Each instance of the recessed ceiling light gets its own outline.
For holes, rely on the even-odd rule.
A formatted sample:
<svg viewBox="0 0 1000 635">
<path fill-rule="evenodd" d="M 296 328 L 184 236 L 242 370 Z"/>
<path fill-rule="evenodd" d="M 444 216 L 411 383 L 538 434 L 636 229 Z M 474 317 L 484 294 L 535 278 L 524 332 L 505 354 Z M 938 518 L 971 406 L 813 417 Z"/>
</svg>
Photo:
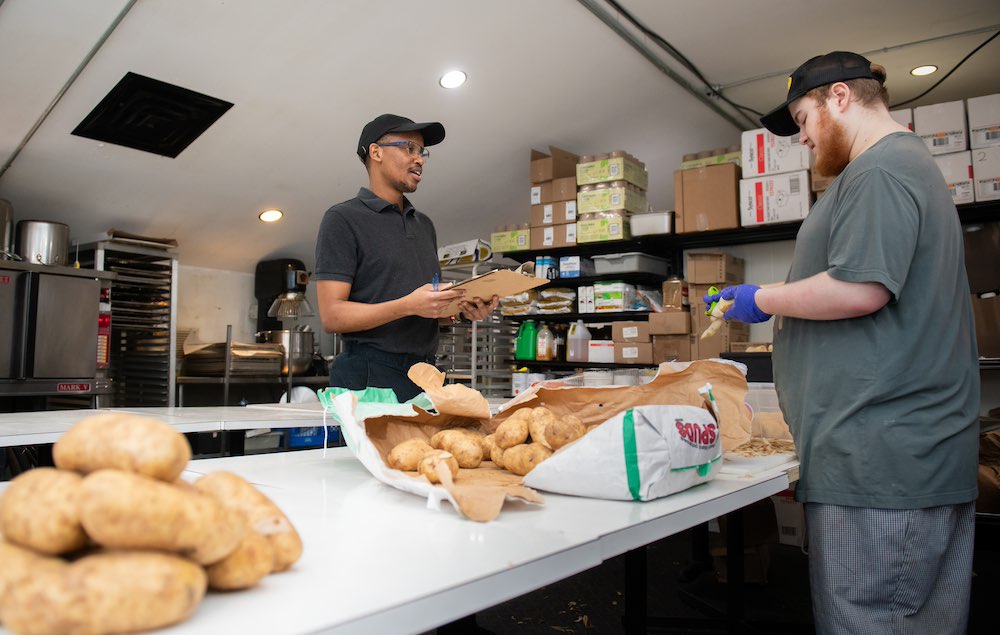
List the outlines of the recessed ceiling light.
<svg viewBox="0 0 1000 635">
<path fill-rule="evenodd" d="M 264 222 L 271 223 L 280 220 L 283 216 L 283 211 L 276 209 L 271 209 L 263 211 L 259 214 L 259 219 Z"/>
<path fill-rule="evenodd" d="M 467 76 L 463 71 L 457 70 L 452 70 L 444 74 L 439 81 L 440 85 L 445 88 L 456 88 L 465 83 Z"/>
<path fill-rule="evenodd" d="M 913 68 L 910 72 L 911 75 L 916 76 L 924 76 L 929 75 L 937 71 L 938 67 L 934 65 L 924 65 Z"/>
</svg>

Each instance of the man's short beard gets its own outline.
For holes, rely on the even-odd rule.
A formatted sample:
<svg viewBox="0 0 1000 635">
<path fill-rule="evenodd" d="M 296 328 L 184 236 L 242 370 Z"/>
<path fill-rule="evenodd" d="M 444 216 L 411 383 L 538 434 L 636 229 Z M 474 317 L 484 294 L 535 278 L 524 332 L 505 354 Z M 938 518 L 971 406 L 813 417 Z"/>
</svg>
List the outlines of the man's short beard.
<svg viewBox="0 0 1000 635">
<path fill-rule="evenodd" d="M 845 126 L 832 118 L 825 104 L 822 104 L 817 111 L 819 118 L 817 143 L 814 144 L 818 150 L 816 159 L 813 169 L 819 176 L 836 177 L 846 168 L 850 161 L 850 144 Z"/>
</svg>

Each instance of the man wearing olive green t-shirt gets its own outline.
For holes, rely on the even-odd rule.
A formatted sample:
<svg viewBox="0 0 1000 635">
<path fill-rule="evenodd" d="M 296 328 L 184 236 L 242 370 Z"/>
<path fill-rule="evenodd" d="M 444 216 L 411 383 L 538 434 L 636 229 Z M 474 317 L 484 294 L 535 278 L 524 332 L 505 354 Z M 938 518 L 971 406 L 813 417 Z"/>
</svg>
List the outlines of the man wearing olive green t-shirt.
<svg viewBox="0 0 1000 635">
<path fill-rule="evenodd" d="M 965 633 L 971 588 L 974 510 L 977 493 L 979 382 L 977 353 L 960 222 L 944 179 L 921 139 L 896 123 L 889 114 L 884 68 L 854 53 L 835 52 L 808 60 L 790 76 L 787 100 L 761 120 L 768 129 L 781 137 L 796 134 L 816 154 L 815 172 L 837 178 L 815 204 L 798 233 L 792 264 L 785 284 L 773 286 L 737 285 L 704 300 L 734 299 L 726 318 L 759 323 L 774 316 L 774 377 L 782 411 L 789 424 L 802 465 L 795 498 L 805 503 L 814 619 L 817 633 Z"/>
</svg>

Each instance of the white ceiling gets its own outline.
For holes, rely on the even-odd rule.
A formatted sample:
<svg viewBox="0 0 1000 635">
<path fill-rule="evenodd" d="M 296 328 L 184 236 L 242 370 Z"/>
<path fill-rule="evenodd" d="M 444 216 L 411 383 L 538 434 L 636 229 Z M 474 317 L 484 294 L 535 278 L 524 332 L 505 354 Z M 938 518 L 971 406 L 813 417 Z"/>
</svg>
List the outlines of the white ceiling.
<svg viewBox="0 0 1000 635">
<path fill-rule="evenodd" d="M 527 220 L 529 150 L 553 144 L 582 154 L 625 149 L 645 162 L 650 172 L 649 199 L 659 210 L 672 207 L 672 173 L 684 154 L 739 143 L 739 129 L 672 81 L 577 0 L 428 0 L 419 4 L 391 0 L 140 0 L 129 8 L 130 0 L 0 0 L 0 162 L 12 164 L 0 177 L 0 196 L 13 203 L 15 218 L 68 222 L 74 240 L 89 241 L 110 228 L 178 240 L 181 264 L 249 272 L 264 258 L 296 257 L 313 266 L 315 233 L 322 215 L 330 205 L 351 197 L 368 181 L 354 150 L 362 125 L 384 111 L 445 124 L 445 143 L 433 148 L 420 189 L 410 199 L 436 222 L 440 244 L 487 236 L 494 226 Z M 918 95 L 1000 27 L 1000 3 L 993 0 L 840 0 L 836 3 L 800 0 L 618 0 L 623 7 L 682 52 L 731 99 L 764 112 L 783 99 L 787 71 L 811 56 L 837 49 L 862 52 L 887 67 L 894 103 Z M 129 70 L 236 104 L 175 160 L 69 134 Z M 1000 37 L 982 49 L 934 91 L 913 106 L 1000 92 Z M 469 73 L 467 85 L 448 92 L 437 85 L 438 76 L 454 67 Z M 271 206 L 285 210 L 285 219 L 271 226 L 257 221 L 257 212 Z M 906 71 L 924 62 L 938 64 L 942 71 L 927 78 L 911 78 Z M 87 63 L 87 57 L 126 8 L 125 16 Z M 609 11 L 604 0 L 590 2 Z"/>
</svg>

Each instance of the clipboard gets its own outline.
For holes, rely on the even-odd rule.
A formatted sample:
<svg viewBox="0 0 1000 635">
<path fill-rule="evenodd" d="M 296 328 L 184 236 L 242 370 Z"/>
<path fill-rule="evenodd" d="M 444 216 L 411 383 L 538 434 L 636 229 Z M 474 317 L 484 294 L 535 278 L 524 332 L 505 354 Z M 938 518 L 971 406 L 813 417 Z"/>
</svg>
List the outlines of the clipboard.
<svg viewBox="0 0 1000 635">
<path fill-rule="evenodd" d="M 547 284 L 550 280 L 533 276 L 533 266 L 529 268 L 523 265 L 515 270 L 500 269 L 466 279 L 455 284 L 447 289 L 460 288 L 466 290 L 465 298 L 471 299 L 477 297 L 488 301 L 494 294 L 501 298 L 506 296 L 513 295 Z M 455 300 L 447 308 L 446 315 L 455 315 L 459 313 L 459 304 L 461 300 Z M 525 273 L 526 268 L 532 273 Z M 535 263 L 524 263 L 533 265 Z"/>
</svg>

